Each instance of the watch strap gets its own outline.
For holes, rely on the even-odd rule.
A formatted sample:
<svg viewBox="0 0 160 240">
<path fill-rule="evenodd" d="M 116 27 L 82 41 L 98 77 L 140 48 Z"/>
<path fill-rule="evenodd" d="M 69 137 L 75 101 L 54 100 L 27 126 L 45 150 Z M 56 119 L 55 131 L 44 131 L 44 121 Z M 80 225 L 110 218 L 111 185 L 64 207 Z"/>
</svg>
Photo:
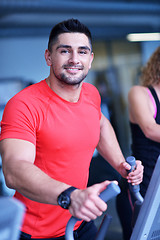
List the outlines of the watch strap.
<svg viewBox="0 0 160 240">
<path fill-rule="evenodd" d="M 65 209 L 68 209 L 71 203 L 70 194 L 76 189 L 78 188 L 72 186 L 70 187 L 65 190 L 59 195 L 57 199 L 58 205 Z"/>
<path fill-rule="evenodd" d="M 68 188 L 64 191 L 61 193 L 67 194 L 70 198 L 70 194 L 76 189 L 78 188 L 72 186 Z"/>
</svg>

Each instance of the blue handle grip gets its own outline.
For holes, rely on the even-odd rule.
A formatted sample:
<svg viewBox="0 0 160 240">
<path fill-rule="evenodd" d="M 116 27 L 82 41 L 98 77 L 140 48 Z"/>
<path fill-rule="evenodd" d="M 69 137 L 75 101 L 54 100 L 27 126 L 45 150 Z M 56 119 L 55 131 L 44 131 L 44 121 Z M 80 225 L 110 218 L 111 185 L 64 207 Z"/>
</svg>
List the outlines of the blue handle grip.
<svg viewBox="0 0 160 240">
<path fill-rule="evenodd" d="M 131 167 L 132 168 L 128 171 L 130 172 L 134 170 L 136 166 L 136 160 L 134 156 L 130 156 L 128 157 L 127 157 L 126 161 Z"/>
<path fill-rule="evenodd" d="M 126 161 L 131 167 L 131 169 L 127 172 L 132 172 L 136 167 L 136 161 L 135 157 L 131 156 L 130 156 L 128 157 L 127 157 Z M 130 190 L 134 193 L 136 193 L 140 191 L 140 189 L 139 185 L 135 185 L 129 184 L 129 186 Z"/>
<path fill-rule="evenodd" d="M 112 182 L 112 183 L 109 184 L 106 189 L 102 192 L 101 193 L 99 196 L 102 200 L 106 202 L 116 196 L 120 193 L 120 189 L 118 185 Z"/>
<path fill-rule="evenodd" d="M 143 203 L 143 198 L 140 193 L 140 187 L 139 185 L 135 185 L 129 184 L 129 188 L 130 190 L 133 194 L 136 200 L 137 200 L 141 203 Z M 136 166 L 136 159 L 132 156 L 128 156 L 130 157 L 127 157 L 126 161 L 129 165 L 130 163 L 131 169 L 128 171 L 130 172 L 134 170 Z"/>
<path fill-rule="evenodd" d="M 110 183 L 107 187 L 99 196 L 102 200 L 106 202 L 112 198 L 116 196 L 120 193 L 120 189 L 119 186 L 112 182 L 113 183 Z M 74 217 L 71 217 L 67 224 L 65 234 L 65 239 L 68 240 L 74 240 L 73 231 L 75 225 L 77 221 L 78 221 L 82 220 Z"/>
</svg>

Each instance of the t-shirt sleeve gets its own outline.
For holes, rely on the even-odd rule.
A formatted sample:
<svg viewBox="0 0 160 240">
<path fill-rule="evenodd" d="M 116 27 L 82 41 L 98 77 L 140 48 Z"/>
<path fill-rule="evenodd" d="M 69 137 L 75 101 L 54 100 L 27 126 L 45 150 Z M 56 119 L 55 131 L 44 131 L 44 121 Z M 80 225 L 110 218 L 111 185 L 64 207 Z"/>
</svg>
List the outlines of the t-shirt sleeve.
<svg viewBox="0 0 160 240">
<path fill-rule="evenodd" d="M 4 110 L 2 119 L 1 124 L 1 129 L 0 140 L 4 139 L 9 138 L 19 139 L 26 140 L 36 145 L 36 126 L 35 122 L 34 110 L 32 113 L 32 107 L 30 108 L 25 102 L 13 97 L 6 105 Z"/>
</svg>

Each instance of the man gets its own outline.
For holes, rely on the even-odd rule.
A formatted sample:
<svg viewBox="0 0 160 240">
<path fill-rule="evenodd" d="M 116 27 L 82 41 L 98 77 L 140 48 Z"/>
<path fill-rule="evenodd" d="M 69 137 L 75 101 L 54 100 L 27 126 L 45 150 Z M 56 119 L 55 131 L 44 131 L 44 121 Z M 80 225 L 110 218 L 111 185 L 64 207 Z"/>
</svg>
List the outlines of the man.
<svg viewBox="0 0 160 240">
<path fill-rule="evenodd" d="M 100 153 L 122 176 L 127 178 L 133 184 L 139 184 L 142 180 L 143 168 L 140 161 L 137 161 L 137 169 L 132 173 L 127 176 L 127 171 L 131 168 L 125 161 L 120 149 L 114 132 L 109 122 L 100 111 L 100 97 L 98 91 L 93 85 L 83 82 L 88 73 L 93 59 L 93 55 L 91 41 L 91 35 L 87 27 L 80 23 L 78 20 L 71 19 L 58 24 L 52 29 L 49 40 L 48 48 L 45 52 L 46 63 L 50 68 L 50 74 L 48 78 L 23 90 L 11 99 L 6 106 L 1 124 L 2 128 L 1 137 L 1 150 L 3 165 L 3 169 L 7 186 L 16 190 L 15 197 L 23 202 L 26 206 L 26 212 L 22 230 L 21 239 L 64 239 L 65 229 L 67 222 L 72 215 L 87 222 L 85 223 L 78 222 L 75 227 L 77 239 L 94 239 L 96 231 L 92 221 L 104 211 L 107 209 L 107 204 L 102 201 L 98 196 L 101 191 L 105 189 L 110 182 L 106 181 L 86 188 L 88 179 L 90 161 L 96 146 Z M 66 189 L 69 201 L 64 203 L 64 192 Z M 65 209 L 69 207 L 69 211 Z"/>
</svg>

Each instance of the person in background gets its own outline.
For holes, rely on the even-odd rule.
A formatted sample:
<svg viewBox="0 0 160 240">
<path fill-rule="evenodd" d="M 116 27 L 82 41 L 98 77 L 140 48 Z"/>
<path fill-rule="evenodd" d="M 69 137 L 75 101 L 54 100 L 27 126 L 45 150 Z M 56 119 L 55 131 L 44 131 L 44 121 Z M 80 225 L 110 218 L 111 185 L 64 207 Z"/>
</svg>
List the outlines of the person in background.
<svg viewBox="0 0 160 240">
<path fill-rule="evenodd" d="M 140 86 L 133 86 L 130 90 L 128 95 L 130 127 L 131 129 L 132 144 L 131 147 L 133 156 L 138 159 L 141 159 L 144 167 L 144 171 L 143 180 L 140 186 L 140 193 L 144 198 L 158 157 L 160 154 L 160 47 L 158 47 L 152 55 L 145 66 L 142 68 Z M 126 240 L 130 239 L 130 236 L 132 231 L 131 222 L 133 205 L 132 207 L 132 201 L 129 201 L 130 197 L 130 193 L 128 199 L 128 185 L 125 180 L 125 184 L 123 181 L 123 189 L 121 193 L 117 198 L 117 206 L 122 225 L 123 226 L 124 238 Z M 124 205 L 124 203 L 126 207 L 125 213 L 122 209 Z"/>
<path fill-rule="evenodd" d="M 107 209 L 107 204 L 99 198 L 99 194 L 107 187 L 110 181 L 106 181 L 87 187 L 90 161 L 96 146 L 101 155 L 125 178 L 133 184 L 138 184 L 142 181 L 143 175 L 143 168 L 141 161 L 137 160 L 137 169 L 128 175 L 127 172 L 131 167 L 126 163 L 121 151 L 113 129 L 110 123 L 101 112 L 100 107 L 101 102 L 99 92 L 93 85 L 84 82 L 93 61 L 91 34 L 88 28 L 76 19 L 70 19 L 55 25 L 51 31 L 48 44 L 48 48 L 45 52 L 45 56 L 46 62 L 50 69 L 50 73 L 47 78 L 26 88 L 13 97 L 7 104 L 5 108 L 1 124 L 1 135 L 0 142 L 3 170 L 7 186 L 16 190 L 15 197 L 24 203 L 26 207 L 26 211 L 25 216 L 21 230 L 21 240 L 30 239 L 55 239 L 64 240 L 66 224 L 72 215 L 84 221 L 78 221 L 75 227 L 75 236 L 77 240 L 94 239 L 97 231 L 93 221 Z"/>
</svg>

